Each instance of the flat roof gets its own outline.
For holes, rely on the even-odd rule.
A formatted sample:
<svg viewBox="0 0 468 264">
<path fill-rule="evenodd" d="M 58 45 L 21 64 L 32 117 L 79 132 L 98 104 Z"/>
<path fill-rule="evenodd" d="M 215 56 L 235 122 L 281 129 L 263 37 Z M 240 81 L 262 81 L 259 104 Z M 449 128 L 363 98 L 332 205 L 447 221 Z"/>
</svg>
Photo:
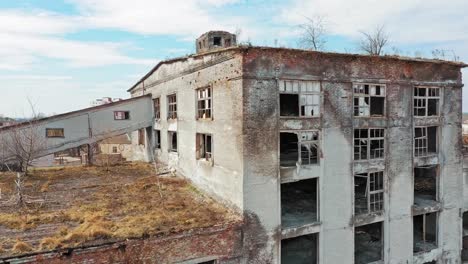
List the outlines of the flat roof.
<svg viewBox="0 0 468 264">
<path fill-rule="evenodd" d="M 310 53 L 323 54 L 333 56 L 345 57 L 366 58 L 378 58 L 384 60 L 393 60 L 413 62 L 431 63 L 438 64 L 446 64 L 461 68 L 468 67 L 468 65 L 463 62 L 442 60 L 438 59 L 420 58 L 402 56 L 394 55 L 381 55 L 383 56 L 361 54 L 345 53 L 332 52 L 316 51 L 311 50 L 290 48 L 278 47 L 249 46 L 244 45 L 240 45 L 238 46 L 218 49 L 201 53 L 193 54 L 161 61 L 157 64 L 146 74 L 135 83 L 132 87 L 127 90 L 127 92 L 131 92 L 134 88 L 147 78 L 158 69 L 161 65 L 166 64 L 170 64 L 178 61 L 182 61 L 186 60 L 190 58 L 195 58 L 207 55 L 226 52 L 229 51 L 247 51 L 253 49 L 267 50 L 278 51 L 303 52 Z"/>
</svg>

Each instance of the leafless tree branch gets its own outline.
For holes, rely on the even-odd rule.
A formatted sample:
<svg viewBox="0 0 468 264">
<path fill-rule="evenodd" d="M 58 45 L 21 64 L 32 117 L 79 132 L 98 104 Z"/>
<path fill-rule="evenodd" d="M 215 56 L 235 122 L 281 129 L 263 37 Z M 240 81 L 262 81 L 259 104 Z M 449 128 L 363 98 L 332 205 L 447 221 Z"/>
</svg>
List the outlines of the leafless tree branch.
<svg viewBox="0 0 468 264">
<path fill-rule="evenodd" d="M 306 17 L 307 22 L 299 26 L 302 32 L 299 41 L 299 46 L 305 49 L 309 49 L 317 51 L 324 50 L 326 42 L 325 36 L 327 32 L 326 21 L 323 16 L 316 15 L 312 18 Z"/>
<path fill-rule="evenodd" d="M 380 26 L 377 26 L 374 30 L 369 32 L 361 31 L 362 37 L 359 44 L 359 49 L 367 54 L 372 55 L 376 55 L 378 56 L 383 54 L 383 50 L 389 41 L 389 35 L 386 31 L 384 25 Z"/>
</svg>

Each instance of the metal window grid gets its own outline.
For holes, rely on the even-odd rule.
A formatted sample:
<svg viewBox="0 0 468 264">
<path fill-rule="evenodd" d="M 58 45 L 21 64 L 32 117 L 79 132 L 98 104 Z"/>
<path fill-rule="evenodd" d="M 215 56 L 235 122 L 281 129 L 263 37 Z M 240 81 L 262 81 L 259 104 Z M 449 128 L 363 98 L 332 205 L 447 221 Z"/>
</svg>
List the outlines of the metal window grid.
<svg viewBox="0 0 468 264">
<path fill-rule="evenodd" d="M 299 94 L 299 116 L 304 117 L 313 117 L 320 116 L 320 82 L 316 81 L 292 80 L 279 80 L 279 92 L 287 94 Z"/>
<path fill-rule="evenodd" d="M 429 116 L 428 113 L 428 104 L 429 100 L 435 100 L 437 105 L 438 109 L 436 109 L 437 112 L 436 117 L 437 115 L 438 117 L 440 108 L 439 109 L 440 97 L 440 88 L 432 87 L 415 87 L 414 90 L 413 109 L 414 113 L 413 111 L 414 116 Z"/>
<path fill-rule="evenodd" d="M 168 106 L 168 119 L 176 119 L 177 117 L 177 99 L 176 94 L 172 94 L 167 96 Z"/>
<path fill-rule="evenodd" d="M 353 84 L 353 90 L 354 116 L 370 116 L 371 101 L 371 97 L 381 97 L 385 98 L 385 86 L 378 84 Z"/>
<path fill-rule="evenodd" d="M 197 117 L 200 118 L 211 118 L 212 112 L 212 91 L 211 87 L 204 87 L 206 88 L 201 88 L 197 90 L 197 111 L 198 113 Z"/>
</svg>

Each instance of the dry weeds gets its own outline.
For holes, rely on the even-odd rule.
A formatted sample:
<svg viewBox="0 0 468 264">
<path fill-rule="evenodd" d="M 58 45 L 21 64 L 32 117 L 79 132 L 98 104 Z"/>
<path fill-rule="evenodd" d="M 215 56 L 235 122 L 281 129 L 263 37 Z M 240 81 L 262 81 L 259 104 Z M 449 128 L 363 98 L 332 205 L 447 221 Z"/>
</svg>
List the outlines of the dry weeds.
<svg viewBox="0 0 468 264">
<path fill-rule="evenodd" d="M 0 245 L 4 245 L 5 254 L 0 252 L 0 256 L 13 253 L 22 253 L 37 250 L 50 250 L 63 247 L 73 247 L 97 240 L 133 238 L 148 235 L 162 235 L 234 221 L 239 218 L 203 194 L 183 179 L 172 177 L 160 177 L 158 186 L 158 180 L 151 165 L 141 163 L 112 166 L 109 171 L 101 167 L 83 167 L 60 169 L 37 170 L 32 172 L 32 179 L 38 184 L 31 184 L 38 187 L 36 192 L 53 197 L 60 191 L 60 187 L 77 194 L 58 201 L 62 206 L 60 210 L 50 210 L 47 206 L 34 210 L 26 210 L 21 212 L 11 211 L 0 214 L 0 226 L 30 234 L 34 234 L 36 228 L 45 224 L 57 225 L 54 233 L 38 236 L 31 245 L 18 241 L 13 246 L 10 238 L 0 239 Z M 0 182 L 5 183 L 7 178 L 0 174 Z M 50 184 L 54 184 L 54 188 L 49 188 Z M 66 184 L 71 182 L 75 184 Z"/>
</svg>

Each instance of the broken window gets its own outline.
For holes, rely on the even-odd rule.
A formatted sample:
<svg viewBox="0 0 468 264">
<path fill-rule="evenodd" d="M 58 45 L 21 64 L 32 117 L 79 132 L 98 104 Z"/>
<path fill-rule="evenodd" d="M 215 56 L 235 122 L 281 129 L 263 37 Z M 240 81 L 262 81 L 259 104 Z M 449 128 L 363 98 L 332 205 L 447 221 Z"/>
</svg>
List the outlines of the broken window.
<svg viewBox="0 0 468 264">
<path fill-rule="evenodd" d="M 196 137 L 196 158 L 199 159 L 204 159 L 208 160 L 212 159 L 212 136 L 209 134 L 197 134 Z"/>
<path fill-rule="evenodd" d="M 46 128 L 46 137 L 49 138 L 64 138 L 64 129 L 62 128 Z"/>
<path fill-rule="evenodd" d="M 153 100 L 154 102 L 154 111 L 155 119 L 158 120 L 160 119 L 160 98 L 158 97 Z"/>
<path fill-rule="evenodd" d="M 439 116 L 440 94 L 440 88 L 428 87 L 414 87 L 414 98 L 413 102 L 414 106 L 414 116 Z"/>
<path fill-rule="evenodd" d="M 415 127 L 414 137 L 416 138 L 414 140 L 415 156 L 426 156 L 430 154 L 434 154 L 437 153 L 437 141 L 438 143 L 437 134 L 437 127 Z"/>
<path fill-rule="evenodd" d="M 355 175 L 355 215 L 383 211 L 384 180 L 383 176 L 384 174 L 382 170 L 377 172 L 363 173 Z"/>
<path fill-rule="evenodd" d="M 302 132 L 293 133 L 289 132 L 284 132 L 280 133 L 280 166 L 289 167 L 300 165 L 313 165 L 319 163 L 319 158 L 318 154 L 319 148 L 319 136 L 318 131 L 304 131 Z"/>
<path fill-rule="evenodd" d="M 378 261 L 383 260 L 383 223 L 379 222 L 380 223 L 375 223 L 358 227 L 355 227 L 355 264 L 366 264 Z"/>
<path fill-rule="evenodd" d="M 290 264 L 318 264 L 318 233 L 287 239 L 281 240 L 281 263 Z"/>
<path fill-rule="evenodd" d="M 384 148 L 385 138 L 385 129 L 354 129 L 354 159 L 357 160 L 378 159 L 384 157 L 384 153 L 385 147 Z"/>
<path fill-rule="evenodd" d="M 130 118 L 130 112 L 128 111 L 114 111 L 114 120 L 129 120 Z"/>
<path fill-rule="evenodd" d="M 413 217 L 413 225 L 414 241 L 414 245 L 413 252 L 417 253 L 418 252 L 426 252 L 437 248 L 437 213 L 430 213 L 426 214 L 420 215 Z"/>
<path fill-rule="evenodd" d="M 221 46 L 221 37 L 213 37 L 213 45 L 216 46 Z"/>
<path fill-rule="evenodd" d="M 424 204 L 424 200 L 428 200 L 437 201 L 437 182 L 438 166 L 429 166 L 425 167 L 414 167 L 414 200 L 415 204 Z"/>
<path fill-rule="evenodd" d="M 167 96 L 168 106 L 168 119 L 176 119 L 177 117 L 177 99 L 176 94 L 172 94 Z"/>
<path fill-rule="evenodd" d="M 198 112 L 197 117 L 203 119 L 212 117 L 212 91 L 211 87 L 207 87 L 203 88 L 197 89 L 197 110 Z"/>
<path fill-rule="evenodd" d="M 138 144 L 141 145 L 145 145 L 145 129 L 143 128 L 141 129 L 139 129 L 138 132 Z"/>
<path fill-rule="evenodd" d="M 279 80 L 280 106 L 280 116 L 290 116 L 313 117 L 320 116 L 320 82 L 314 81 L 283 80 Z"/>
<path fill-rule="evenodd" d="M 169 131 L 168 134 L 168 140 L 169 140 L 168 144 L 169 148 L 168 147 L 169 152 L 176 152 L 178 151 L 177 146 L 177 132 L 171 131 Z"/>
<path fill-rule="evenodd" d="M 318 221 L 318 178 L 303 180 L 296 182 L 281 184 L 281 199 L 282 227 L 295 227 L 313 223 Z"/>
<path fill-rule="evenodd" d="M 462 252 L 462 261 L 468 261 L 468 212 L 464 212 L 463 215 L 463 230 L 462 235 L 463 233 L 462 242 L 463 247 Z"/>
<path fill-rule="evenodd" d="M 155 147 L 156 149 L 160 149 L 161 147 L 161 135 L 160 130 L 155 130 Z"/>
<path fill-rule="evenodd" d="M 354 116 L 384 116 L 385 110 L 385 86 L 377 84 L 353 84 L 354 98 Z"/>
</svg>

